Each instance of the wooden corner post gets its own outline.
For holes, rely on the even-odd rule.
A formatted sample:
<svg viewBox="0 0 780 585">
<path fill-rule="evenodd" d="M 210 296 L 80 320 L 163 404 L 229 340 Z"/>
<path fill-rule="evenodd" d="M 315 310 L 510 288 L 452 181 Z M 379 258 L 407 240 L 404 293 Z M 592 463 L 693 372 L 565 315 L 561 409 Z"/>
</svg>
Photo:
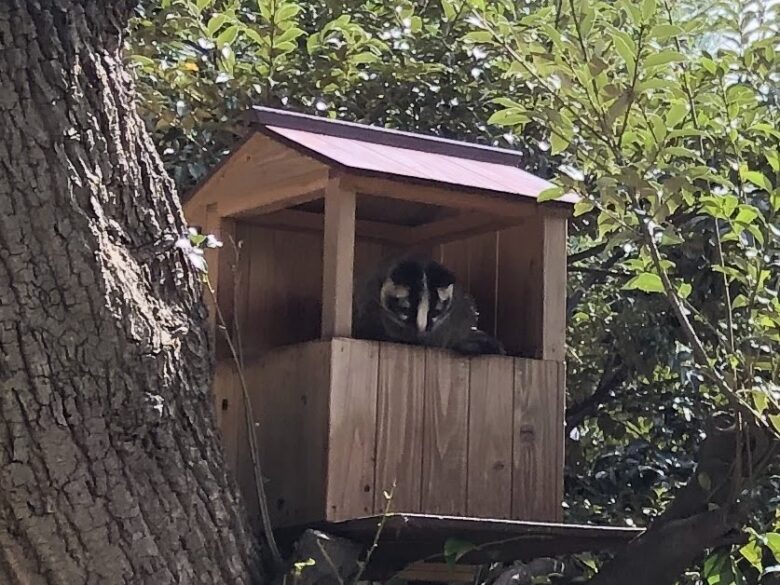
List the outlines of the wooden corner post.
<svg viewBox="0 0 780 585">
<path fill-rule="evenodd" d="M 541 359 L 564 362 L 565 358 L 567 278 L 567 215 L 556 211 L 550 212 L 541 212 L 542 230 L 542 336 Z"/>
<path fill-rule="evenodd" d="M 321 337 L 326 340 L 335 337 L 350 337 L 352 332 L 353 273 L 354 268 L 356 195 L 354 191 L 342 188 L 339 178 L 330 178 L 325 189 L 325 206 L 323 254 L 323 283 Z"/>
</svg>

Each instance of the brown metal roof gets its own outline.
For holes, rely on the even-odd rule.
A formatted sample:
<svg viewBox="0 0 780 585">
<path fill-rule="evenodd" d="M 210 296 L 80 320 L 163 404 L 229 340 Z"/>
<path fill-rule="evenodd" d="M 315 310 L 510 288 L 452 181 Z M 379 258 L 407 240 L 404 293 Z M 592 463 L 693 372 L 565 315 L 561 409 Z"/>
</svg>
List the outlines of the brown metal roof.
<svg viewBox="0 0 780 585">
<path fill-rule="evenodd" d="M 255 107 L 250 112 L 250 120 L 253 126 L 295 148 L 324 161 L 348 169 L 369 174 L 387 175 L 534 198 L 553 184 L 520 169 L 522 159 L 519 153 L 511 150 L 472 144 L 423 135 L 261 107 Z M 567 194 L 556 201 L 573 204 L 579 200 L 575 194 Z"/>
</svg>

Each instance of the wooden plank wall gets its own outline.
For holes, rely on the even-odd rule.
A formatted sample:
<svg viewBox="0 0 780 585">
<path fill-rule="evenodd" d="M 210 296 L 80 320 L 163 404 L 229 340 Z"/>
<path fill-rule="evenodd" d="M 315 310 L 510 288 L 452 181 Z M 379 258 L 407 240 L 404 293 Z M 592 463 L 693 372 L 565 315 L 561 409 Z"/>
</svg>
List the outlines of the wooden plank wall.
<svg viewBox="0 0 780 585">
<path fill-rule="evenodd" d="M 262 466 L 274 524 L 282 527 L 323 520 L 337 521 L 382 513 L 387 502 L 382 492 L 393 492 L 390 511 L 546 521 L 560 521 L 563 490 L 563 420 L 564 396 L 563 363 L 497 356 L 465 358 L 441 350 L 347 339 L 304 343 L 271 351 L 264 357 L 247 361 L 246 376 L 252 398 Z M 242 409 L 233 409 L 229 418 L 219 413 L 225 448 L 254 520 L 258 519 L 251 460 L 248 450 Z M 220 365 L 218 382 L 224 395 L 241 404 L 237 376 L 224 364 Z"/>
<path fill-rule="evenodd" d="M 328 521 L 338 521 L 382 512 L 386 503 L 382 492 L 394 490 L 390 510 L 400 512 L 555 521 L 560 520 L 563 491 L 564 388 L 563 363 L 497 356 L 466 358 L 435 349 L 342 339 L 334 341 L 331 407 L 328 477 Z"/>
<path fill-rule="evenodd" d="M 482 329 L 499 337 L 511 355 L 534 358 L 563 360 L 565 323 L 562 318 L 565 300 L 565 220 L 557 220 L 549 230 L 535 220 L 526 225 L 480 235 L 418 251 L 426 252 L 453 270 L 459 281 L 475 299 L 480 313 L 479 324 Z M 236 221 L 235 236 L 242 244 L 242 256 L 235 299 L 227 304 L 241 316 L 242 342 L 246 355 L 257 355 L 274 348 L 320 338 L 323 246 L 321 233 L 276 229 Z M 359 282 L 386 259 L 400 254 L 403 249 L 358 239 L 354 256 L 354 276 Z"/>
</svg>

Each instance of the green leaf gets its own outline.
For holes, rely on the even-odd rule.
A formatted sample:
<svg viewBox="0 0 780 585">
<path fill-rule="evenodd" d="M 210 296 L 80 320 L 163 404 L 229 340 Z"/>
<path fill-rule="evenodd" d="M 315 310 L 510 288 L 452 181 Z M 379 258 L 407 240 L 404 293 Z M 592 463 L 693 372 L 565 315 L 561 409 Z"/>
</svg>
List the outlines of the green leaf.
<svg viewBox="0 0 780 585">
<path fill-rule="evenodd" d="M 279 44 L 294 41 L 306 32 L 301 29 L 296 27 L 291 27 L 275 39 L 275 43 Z"/>
<path fill-rule="evenodd" d="M 651 20 L 655 13 L 657 8 L 656 0 L 643 0 L 641 9 L 642 13 L 642 17 L 646 22 Z"/>
<path fill-rule="evenodd" d="M 525 112 L 525 111 L 518 108 L 506 108 L 508 109 L 500 110 L 491 115 L 488 120 L 488 124 L 503 126 L 513 126 L 525 123 L 529 121 L 529 118 Z"/>
<path fill-rule="evenodd" d="M 634 41 L 625 33 L 616 30 L 610 32 L 616 49 L 620 56 L 622 57 L 626 64 L 629 75 L 633 76 L 636 68 L 636 47 Z"/>
<path fill-rule="evenodd" d="M 354 64 L 365 64 L 378 62 L 380 59 L 378 56 L 370 52 L 364 52 L 356 55 L 351 58 L 351 62 Z"/>
<path fill-rule="evenodd" d="M 551 134 L 551 154 L 555 155 L 560 153 L 566 150 L 570 144 L 570 140 L 562 136 L 558 132 Z"/>
<path fill-rule="evenodd" d="M 653 27 L 650 32 L 650 37 L 660 40 L 664 40 L 684 34 L 684 29 L 679 26 L 671 24 L 661 24 Z"/>
<path fill-rule="evenodd" d="M 546 189 L 541 192 L 537 197 L 537 202 L 542 203 L 542 202 L 554 200 L 559 198 L 564 195 L 564 191 L 563 187 L 558 186 L 554 186 Z"/>
<path fill-rule="evenodd" d="M 771 532 L 764 535 L 766 545 L 770 550 L 778 561 L 780 563 L 780 533 L 775 532 Z"/>
<path fill-rule="evenodd" d="M 659 275 L 645 272 L 636 276 L 623 286 L 623 290 L 639 290 L 648 293 L 663 293 L 664 289 L 662 281 Z"/>
<path fill-rule="evenodd" d="M 683 283 L 677 288 L 677 293 L 681 298 L 685 299 L 691 294 L 692 290 L 692 285 L 688 283 Z"/>
<path fill-rule="evenodd" d="M 223 24 L 228 21 L 227 15 L 223 14 L 216 14 L 209 20 L 206 28 L 208 33 L 211 37 L 221 28 Z"/>
<path fill-rule="evenodd" d="M 414 33 L 420 32 L 422 30 L 423 22 L 421 17 L 417 16 L 413 16 L 411 19 L 411 31 Z"/>
<path fill-rule="evenodd" d="M 699 484 L 705 492 L 710 492 L 712 488 L 712 483 L 710 478 L 708 474 L 702 472 L 697 474 L 697 480 Z"/>
<path fill-rule="evenodd" d="M 279 24 L 284 22 L 293 18 L 298 14 L 300 10 L 300 6 L 293 4 L 289 3 L 285 4 L 277 9 L 273 16 L 273 23 Z"/>
<path fill-rule="evenodd" d="M 688 104 L 683 101 L 677 101 L 672 104 L 666 114 L 665 121 L 668 128 L 674 128 L 680 121 L 684 119 L 688 112 Z"/>
<path fill-rule="evenodd" d="M 490 43 L 494 41 L 494 37 L 492 32 L 483 30 L 473 31 L 468 33 L 464 36 L 464 40 L 474 43 Z"/>
<path fill-rule="evenodd" d="M 217 38 L 218 44 L 223 45 L 228 45 L 234 42 L 238 34 L 239 30 L 239 25 L 232 25 L 224 30 Z"/>
<path fill-rule="evenodd" d="M 761 548 L 754 540 L 739 549 L 740 554 L 754 567 L 760 571 L 763 569 L 761 558 L 762 555 Z"/>
<path fill-rule="evenodd" d="M 574 217 L 578 217 L 587 213 L 588 213 L 594 209 L 594 204 L 587 200 L 583 199 L 574 204 Z"/>
<path fill-rule="evenodd" d="M 659 52 L 649 55 L 645 61 L 645 66 L 650 67 L 664 65 L 670 63 L 684 61 L 685 57 L 683 54 L 677 51 L 669 50 Z"/>
<path fill-rule="evenodd" d="M 467 553 L 476 549 L 476 546 L 470 542 L 454 538 L 448 538 L 444 544 L 444 556 L 447 563 L 452 566 Z"/>
<path fill-rule="evenodd" d="M 766 393 L 760 390 L 752 390 L 751 394 L 755 408 L 759 413 L 763 414 L 766 410 L 768 406 L 769 401 L 768 397 Z"/>
<path fill-rule="evenodd" d="M 772 186 L 768 178 L 759 171 L 752 171 L 745 169 L 740 169 L 740 176 L 743 181 L 747 181 L 764 190 L 770 192 L 772 191 Z"/>
</svg>

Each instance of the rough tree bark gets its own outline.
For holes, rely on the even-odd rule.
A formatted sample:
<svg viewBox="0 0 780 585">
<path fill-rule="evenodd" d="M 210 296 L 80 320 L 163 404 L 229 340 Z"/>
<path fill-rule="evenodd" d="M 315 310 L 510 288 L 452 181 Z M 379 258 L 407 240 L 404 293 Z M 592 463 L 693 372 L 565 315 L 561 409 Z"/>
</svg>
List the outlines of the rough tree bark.
<svg viewBox="0 0 780 585">
<path fill-rule="evenodd" d="M 224 467 L 209 395 L 210 357 L 195 277 L 169 239 L 184 231 L 179 202 L 134 108 L 132 84 L 121 62 L 122 35 L 134 3 L 130 0 L 3 0 L 0 4 L 0 584 L 86 584 L 173 583 L 246 584 L 261 580 L 258 548 Z"/>
</svg>

